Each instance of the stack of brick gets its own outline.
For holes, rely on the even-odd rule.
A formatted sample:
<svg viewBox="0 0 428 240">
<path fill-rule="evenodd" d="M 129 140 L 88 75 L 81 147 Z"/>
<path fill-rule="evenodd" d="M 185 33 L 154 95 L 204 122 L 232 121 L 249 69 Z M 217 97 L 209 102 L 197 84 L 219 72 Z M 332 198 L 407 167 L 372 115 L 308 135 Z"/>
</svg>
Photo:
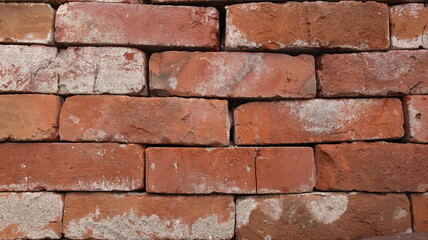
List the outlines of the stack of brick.
<svg viewBox="0 0 428 240">
<path fill-rule="evenodd" d="M 0 239 L 38 238 L 103 239 L 356 239 L 428 231 L 428 7 L 419 0 L 342 1 L 266 2 L 243 3 L 239 0 L 153 0 L 149 2 L 126 0 L 83 2 L 79 0 L 36 0 L 32 2 L 1 0 L 0 9 Z"/>
</svg>

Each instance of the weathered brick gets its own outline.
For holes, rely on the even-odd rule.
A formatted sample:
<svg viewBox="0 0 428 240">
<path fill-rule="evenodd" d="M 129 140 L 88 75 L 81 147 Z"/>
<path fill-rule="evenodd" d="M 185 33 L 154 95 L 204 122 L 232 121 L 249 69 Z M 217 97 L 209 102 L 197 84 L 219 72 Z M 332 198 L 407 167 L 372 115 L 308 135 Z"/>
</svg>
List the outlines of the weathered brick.
<svg viewBox="0 0 428 240">
<path fill-rule="evenodd" d="M 404 99 L 404 108 L 406 120 L 405 129 L 406 127 L 406 138 L 413 142 L 417 142 L 428 143 L 428 96 L 406 96 Z"/>
<path fill-rule="evenodd" d="M 110 141 L 155 144 L 205 145 L 211 145 L 216 146 L 229 144 L 229 122 L 227 101 L 218 100 L 196 99 L 166 98 L 144 98 L 120 96 L 74 96 L 66 99 L 61 111 L 60 122 L 60 134 L 61 140 L 72 141 Z"/>
<path fill-rule="evenodd" d="M 63 230 L 66 238 L 123 239 L 230 239 L 234 236 L 235 209 L 233 196 L 160 196 L 134 193 L 130 194 L 121 194 L 99 193 L 90 194 L 84 193 L 72 193 L 66 194 Z"/>
<path fill-rule="evenodd" d="M 309 147 L 267 147 L 263 148 L 258 148 L 256 163 L 257 185 L 257 193 L 281 193 L 304 192 L 311 192 L 315 184 L 315 170 L 313 149 Z"/>
<path fill-rule="evenodd" d="M 58 119 L 61 102 L 61 98 L 51 95 L 0 95 L 0 141 L 8 140 L 11 141 L 28 141 L 51 140 L 57 139 L 58 133 Z"/>
<path fill-rule="evenodd" d="M 44 3 L 48 3 L 56 5 L 68 2 L 91 2 L 110 3 L 123 3 L 136 4 L 140 4 L 144 2 L 148 2 L 145 0 L 31 0 L 31 2 Z M 0 2 L 28 2 L 28 0 L 0 0 Z M 389 0 L 385 0 L 387 1 Z"/>
<path fill-rule="evenodd" d="M 53 8 L 48 4 L 28 3 L 0 3 L 0 42 L 15 43 L 28 43 L 51 44 L 53 43 L 54 22 L 55 12 Z"/>
<path fill-rule="evenodd" d="M 411 3 L 402 5 L 391 6 L 390 10 L 391 28 L 391 44 L 393 48 L 406 49 L 415 49 L 421 47 L 428 48 L 428 8 L 422 4 Z"/>
<path fill-rule="evenodd" d="M 418 232 L 414 233 L 400 234 L 389 235 L 387 236 L 373 237 L 361 239 L 362 240 L 424 240 L 428 239 L 428 232 Z"/>
<path fill-rule="evenodd" d="M 125 191 L 141 189 L 144 187 L 144 148 L 138 145 L 122 145 L 111 143 L 4 143 L 0 145 L 0 169 L 7 169 L 7 171 L 0 171 L 0 191 L 37 191 L 41 190 L 56 191 Z"/>
<path fill-rule="evenodd" d="M 261 53 L 205 52 L 165 52 L 153 54 L 150 59 L 150 86 L 151 92 L 157 95 L 220 97 L 255 98 L 270 98 L 274 97 L 287 98 L 314 98 L 316 93 L 316 85 L 314 59 L 311 55 L 302 55 L 294 57 L 283 54 Z"/>
<path fill-rule="evenodd" d="M 63 209 L 63 199 L 62 195 L 53 193 L 0 193 L 0 239 L 32 239 L 53 238 L 57 239 L 61 237 L 61 225 Z"/>
<path fill-rule="evenodd" d="M 319 240 L 326 239 L 359 239 L 365 237 L 411 232 L 410 208 L 408 199 L 405 194 L 391 194 L 381 195 L 365 193 L 312 193 L 308 194 L 237 197 L 236 214 L 237 239 L 315 239 Z"/>
<path fill-rule="evenodd" d="M 18 46 L 9 45 L 7 46 L 0 46 L 0 66 L 3 70 L 0 70 L 0 92 L 52 93 L 67 94 L 100 94 L 104 93 L 119 94 L 146 94 L 146 88 L 145 55 L 140 50 L 129 48 L 93 47 L 71 47 L 64 50 L 57 51 L 57 49 L 52 47 L 36 46 Z"/>
<path fill-rule="evenodd" d="M 256 193 L 255 162 L 257 148 L 157 148 L 147 148 L 147 160 L 146 164 L 147 174 L 146 188 L 148 192 L 165 193 L 204 193 L 204 194 L 216 192 L 241 194 L 248 193 Z"/>
<path fill-rule="evenodd" d="M 428 145 L 378 142 L 373 143 L 357 142 L 353 143 L 345 143 L 330 145 L 316 145 L 316 155 L 317 181 L 316 188 L 320 190 L 340 190 L 349 191 L 353 190 L 373 192 L 421 192 L 428 191 Z"/>
<path fill-rule="evenodd" d="M 428 67 L 428 50 L 410 51 L 396 51 L 348 54 L 328 54 L 321 57 L 318 71 L 319 95 L 323 97 L 362 96 L 395 96 L 411 94 L 428 94 Z"/>
<path fill-rule="evenodd" d="M 297 49 L 302 50 L 332 49 L 349 50 L 374 50 L 387 49 L 389 45 L 389 29 L 388 8 L 386 4 L 371 2 L 359 2 L 347 1 L 334 3 L 317 1 L 319 2 L 289 2 L 284 4 L 266 3 L 252 3 L 229 6 L 227 10 L 226 27 L 226 48 L 230 50 L 239 50 L 243 49 L 288 51 Z"/>
<path fill-rule="evenodd" d="M 426 192 L 427 193 L 415 194 L 411 194 L 410 197 L 411 202 L 412 206 L 413 226 L 415 231 L 417 232 L 428 231 L 428 216 L 427 212 L 428 208 L 428 193 Z"/>
<path fill-rule="evenodd" d="M 114 45 L 127 45 L 149 47 L 203 49 L 219 49 L 219 44 L 218 31 L 219 25 L 217 9 L 211 7 L 207 8 L 183 6 L 165 6 L 145 5 L 115 4 L 79 3 L 68 3 L 63 5 L 57 10 L 55 28 L 55 41 L 61 44 L 94 44 L 101 45 L 105 44 Z"/>
<path fill-rule="evenodd" d="M 404 134 L 403 126 L 404 118 L 400 99 L 339 99 L 335 100 L 323 99 L 268 102 L 254 102 L 241 105 L 234 110 L 234 122 L 235 142 L 239 145 L 271 144 L 294 143 L 327 142 L 359 140 L 399 138 Z"/>
<path fill-rule="evenodd" d="M 53 47 L 39 46 L 0 45 L 0 92 L 41 93 L 56 93 L 58 88 L 57 82 L 58 80 L 57 75 L 49 70 L 51 63 L 55 60 L 57 53 L 57 49 Z"/>
</svg>

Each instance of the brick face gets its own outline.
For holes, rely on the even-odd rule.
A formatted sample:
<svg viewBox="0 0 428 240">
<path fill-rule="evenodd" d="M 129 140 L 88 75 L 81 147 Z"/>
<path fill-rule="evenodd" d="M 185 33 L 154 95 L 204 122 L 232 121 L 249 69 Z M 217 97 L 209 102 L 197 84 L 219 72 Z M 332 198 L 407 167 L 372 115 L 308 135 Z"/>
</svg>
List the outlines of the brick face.
<svg viewBox="0 0 428 240">
<path fill-rule="evenodd" d="M 214 50 L 219 48 L 218 29 L 218 12 L 213 8 L 205 8 L 197 7 L 140 5 L 118 4 L 78 3 L 68 3 L 63 5 L 57 10 L 55 28 L 55 41 L 61 44 L 83 44 L 106 45 L 123 45 L 140 46 L 156 48 L 182 48 Z M 113 22 L 115 24 L 105 24 Z M 145 27 L 137 27 L 142 25 Z"/>
<path fill-rule="evenodd" d="M 1 25 L 0 30 L 0 43 L 18 43 L 41 44 L 52 44 L 53 42 L 54 23 L 55 13 L 54 9 L 49 4 L 25 3 L 0 3 L 0 14 L 1 18 L 0 21 Z"/>
<path fill-rule="evenodd" d="M 417 142 L 426 143 L 428 142 L 428 96 L 419 95 L 421 96 L 409 96 L 405 97 L 404 102 L 404 107 L 406 119 L 406 138 L 413 142 Z"/>
<path fill-rule="evenodd" d="M 270 98 L 274 97 L 285 98 L 314 98 L 316 93 L 316 86 L 314 58 L 308 55 L 302 55 L 294 57 L 283 54 L 222 52 L 218 53 L 184 52 L 164 52 L 151 55 L 150 63 L 150 90 L 157 95 L 165 95 L 207 97 L 252 98 Z"/>
<path fill-rule="evenodd" d="M 234 120 L 235 142 L 240 145 L 300 143 L 346 141 L 396 138 L 400 138 L 404 135 L 403 124 L 404 119 L 400 99 L 345 99 L 337 100 L 315 99 L 314 100 L 298 101 L 256 102 L 244 104 L 234 110 Z"/>
<path fill-rule="evenodd" d="M 255 161 L 257 150 L 256 148 L 159 148 L 149 148 L 147 151 L 147 160 L 146 164 L 147 174 L 147 191 L 159 193 L 203 193 L 207 194 L 212 192 L 244 194 L 256 193 Z"/>
<path fill-rule="evenodd" d="M 33 193 L 0 193 L 0 219 L 3 219 L 0 223 L 0 239 L 36 239 L 55 238 L 57 239 L 61 237 L 61 225 L 64 202 L 62 194 L 35 192 Z"/>
<path fill-rule="evenodd" d="M 286 51 L 328 49 L 359 50 L 380 50 L 389 48 L 388 13 L 388 8 L 386 4 L 371 2 L 364 3 L 349 1 L 334 3 L 317 1 L 319 2 L 291 2 L 283 4 L 265 3 L 254 3 L 234 5 L 228 8 L 226 22 L 226 48 L 230 50 L 265 50 Z"/>
<path fill-rule="evenodd" d="M 227 101 L 198 99 L 162 98 L 142 98 L 118 96 L 75 96 L 67 98 L 61 111 L 60 122 L 60 136 L 61 140 L 72 141 L 107 141 L 154 144 L 204 145 L 220 146 L 229 144 L 229 123 Z"/>
<path fill-rule="evenodd" d="M 82 193 L 71 193 L 66 195 L 65 203 L 64 228 L 65 237 L 76 239 L 88 238 L 103 239 L 168 239 L 177 237 L 183 239 L 231 239 L 234 234 L 234 216 L 235 208 L 232 196 L 157 196 L 137 193 L 125 194 L 98 193 L 94 194 Z"/>
<path fill-rule="evenodd" d="M 317 72 L 318 80 L 319 95 L 323 97 L 343 97 L 384 96 L 399 96 L 411 94 L 428 94 L 428 80 L 426 77 L 428 73 L 426 66 L 428 63 L 428 50 L 418 50 L 416 51 L 394 51 L 370 53 L 340 54 L 330 54 L 322 55 L 319 60 L 320 64 Z"/>
<path fill-rule="evenodd" d="M 20 144 L 8 143 L 4 143 L 0 145 L 0 169 L 7 169 L 9 170 L 0 172 L 0 191 L 38 191 L 42 190 L 53 191 L 125 191 L 143 189 L 144 185 L 144 148 L 138 145 L 122 145 L 110 143 L 101 144 L 97 143 L 83 144 L 85 143 L 24 143 Z M 49 168 L 49 174 L 45 173 Z"/>
<path fill-rule="evenodd" d="M 236 204 L 237 220 L 237 239 L 280 239 L 285 236 L 289 239 L 359 239 L 363 237 L 403 233 L 411 229 L 410 208 L 409 201 L 405 194 L 393 194 L 381 195 L 365 193 L 312 193 L 300 195 L 284 195 L 239 197 Z"/>
<path fill-rule="evenodd" d="M 326 144 L 317 145 L 316 150 L 317 181 L 316 188 L 320 190 L 362 191 L 375 192 L 424 192 L 428 190 L 427 180 L 428 162 L 428 146 L 417 144 L 404 144 L 380 142 L 372 143 L 361 143 L 346 143 L 330 145 Z"/>
<path fill-rule="evenodd" d="M 427 216 L 426 211 L 428 208 L 428 193 L 420 193 L 418 194 L 414 193 L 416 194 L 411 194 L 410 197 L 412 205 L 413 217 L 413 226 L 415 231 L 418 232 L 428 231 L 428 214 Z"/>
<path fill-rule="evenodd" d="M 397 5 L 390 8 L 391 30 L 391 43 L 393 48 L 402 49 L 415 49 L 420 47 L 424 48 L 428 48 L 428 31 L 427 27 L 428 21 L 428 7 L 424 6 L 424 4 L 414 4 Z"/>
<path fill-rule="evenodd" d="M 0 95 L 0 141 L 44 141 L 57 139 L 58 133 L 58 119 L 61 102 L 62 102 L 60 97 L 51 95 Z"/>
<path fill-rule="evenodd" d="M 105 93 L 114 94 L 146 95 L 146 87 L 145 54 L 136 49 L 128 48 L 96 47 L 71 47 L 64 50 L 60 50 L 53 47 L 8 45 L 10 46 L 0 46 L 0 66 L 4 69 L 0 74 L 0 92 L 17 93 L 54 93 L 66 95 L 71 94 L 101 94 Z M 20 54 L 23 58 L 15 58 Z"/>
</svg>

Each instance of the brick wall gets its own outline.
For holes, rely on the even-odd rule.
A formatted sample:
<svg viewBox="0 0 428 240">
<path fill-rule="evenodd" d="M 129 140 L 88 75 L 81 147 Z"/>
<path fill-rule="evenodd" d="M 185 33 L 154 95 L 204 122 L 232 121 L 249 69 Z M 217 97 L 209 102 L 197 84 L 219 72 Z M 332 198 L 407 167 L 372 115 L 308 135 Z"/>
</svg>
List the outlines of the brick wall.
<svg viewBox="0 0 428 240">
<path fill-rule="evenodd" d="M 154 0 L 144 3 L 139 0 L 32 0 L 0 0 L 0 239 L 257 239 L 358 239 L 397 234 L 407 234 L 408 239 L 428 239 L 428 221 L 428 8 L 423 0 L 336 1 L 281 1 L 265 2 L 234 0 Z"/>
</svg>

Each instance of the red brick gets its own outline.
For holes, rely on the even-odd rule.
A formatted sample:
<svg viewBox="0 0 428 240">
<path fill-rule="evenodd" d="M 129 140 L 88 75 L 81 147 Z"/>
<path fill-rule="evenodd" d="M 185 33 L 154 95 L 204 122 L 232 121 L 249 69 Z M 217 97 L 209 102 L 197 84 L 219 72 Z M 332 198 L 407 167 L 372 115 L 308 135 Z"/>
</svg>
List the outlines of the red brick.
<svg viewBox="0 0 428 240">
<path fill-rule="evenodd" d="M 255 102 L 244 104 L 234 110 L 234 120 L 235 142 L 240 145 L 299 143 L 324 142 L 398 138 L 404 135 L 403 124 L 404 119 L 400 100 L 396 99 L 339 99 L 335 100 L 322 99 L 282 101 L 272 102 Z"/>
<path fill-rule="evenodd" d="M 328 239 L 353 239 L 398 233 L 411 232 L 410 208 L 408 199 L 405 194 L 391 194 L 381 195 L 365 193 L 312 193 L 308 194 L 238 197 L 236 205 L 237 239 L 285 239 L 305 239 L 315 239 L 319 240 Z"/>
<path fill-rule="evenodd" d="M 57 239 L 61 237 L 61 225 L 63 210 L 63 199 L 62 195 L 53 193 L 0 193 L 0 239 L 33 239 L 52 238 Z"/>
<path fill-rule="evenodd" d="M 424 96 L 406 96 L 404 99 L 404 108 L 406 119 L 406 138 L 411 141 L 414 142 L 428 143 L 428 96 Z"/>
<path fill-rule="evenodd" d="M 233 196 L 166 196 L 160 196 L 136 193 L 126 194 L 97 193 L 93 194 L 81 193 L 71 193 L 66 195 L 65 205 L 64 226 L 63 226 L 65 237 L 69 238 L 120 239 L 231 239 L 234 234 L 235 213 Z"/>
<path fill-rule="evenodd" d="M 363 240 L 424 240 L 428 239 L 428 232 L 419 232 L 415 233 L 401 234 L 396 234 L 387 236 L 383 236 L 377 237 L 360 239 Z"/>
<path fill-rule="evenodd" d="M 347 1 L 334 3 L 320 2 L 289 2 L 284 4 L 266 3 L 253 3 L 228 6 L 226 22 L 226 48 L 230 50 L 250 49 L 255 50 L 275 50 L 279 51 L 328 49 L 351 50 L 374 50 L 387 49 L 389 45 L 389 28 L 388 9 L 387 5 L 373 2 L 359 2 Z"/>
<path fill-rule="evenodd" d="M 248 2 L 244 0 L 152 0 L 151 2 L 155 4 L 164 4 L 168 3 L 175 4 L 181 3 L 182 4 L 197 4 L 195 3 L 202 4 L 207 4 L 207 3 L 211 4 L 215 4 L 219 3 L 224 4 L 224 3 L 233 4 L 244 2 Z M 374 0 L 377 2 L 381 2 L 393 4 L 400 3 L 409 3 L 422 2 L 425 0 Z M 285 2 L 282 0 L 272 0 L 269 2 Z M 263 0 L 255 0 L 252 2 L 265 1 Z M 365 1 L 363 0 L 350 0 L 353 1 Z M 25 0 L 17 0 L 19 1 L 23 1 Z M 325 1 L 329 1 L 327 0 L 322 0 Z"/>
<path fill-rule="evenodd" d="M 319 95 L 323 97 L 364 96 L 396 96 L 412 94 L 428 94 L 428 67 L 428 51 L 424 50 L 418 50 L 416 51 L 397 51 L 366 53 L 346 54 L 331 54 L 323 55 L 320 60 L 320 65 L 317 72 L 319 85 Z"/>
<path fill-rule="evenodd" d="M 415 49 L 421 47 L 428 48 L 428 8 L 422 4 L 411 3 L 410 4 L 391 6 L 390 10 L 391 28 L 391 43 L 393 48 L 406 49 Z"/>
<path fill-rule="evenodd" d="M 378 142 L 372 143 L 359 142 L 357 143 L 345 143 L 330 145 L 317 145 L 316 150 L 317 181 L 316 188 L 320 190 L 340 190 L 349 191 L 353 190 L 373 192 L 423 192 L 428 190 L 428 178 L 426 173 L 428 172 L 428 146 L 426 145 Z"/>
<path fill-rule="evenodd" d="M 259 148 L 256 161 L 257 181 L 257 193 L 282 193 L 305 192 L 311 192 L 315 184 L 315 170 L 313 149 L 309 147 L 268 147 L 264 148 Z"/>
<path fill-rule="evenodd" d="M 90 44 L 127 45 L 149 47 L 203 49 L 210 49 L 214 50 L 219 48 L 218 30 L 219 26 L 218 13 L 216 9 L 211 7 L 207 8 L 183 6 L 165 6 L 145 5 L 82 3 L 69 3 L 60 6 L 57 11 L 55 27 L 55 41 L 61 44 Z"/>
<path fill-rule="evenodd" d="M 410 197 L 411 202 L 412 206 L 413 226 L 415 231 L 417 232 L 428 231 L 428 216 L 427 212 L 428 208 L 428 193 L 422 193 L 420 194 L 411 194 Z"/>
<path fill-rule="evenodd" d="M 0 141 L 8 140 L 11 141 L 29 141 L 52 140 L 57 139 L 58 133 L 58 121 L 59 111 L 61 104 L 61 98 L 51 95 L 0 95 Z"/>
<path fill-rule="evenodd" d="M 166 98 L 144 98 L 120 96 L 74 96 L 66 99 L 61 111 L 60 122 L 60 134 L 61 140 L 70 141 L 110 141 L 155 144 L 205 145 L 229 145 L 229 122 L 227 101 L 218 100 L 196 99 Z"/>
<path fill-rule="evenodd" d="M 0 42 L 13 43 L 28 43 L 51 44 L 53 43 L 54 20 L 55 11 L 49 4 L 25 3 L 0 3 Z"/>
<path fill-rule="evenodd" d="M 283 54 L 259 53 L 209 52 L 165 52 L 152 54 L 150 61 L 150 88 L 153 94 L 164 96 L 172 95 L 177 96 L 231 97 L 244 98 L 270 98 L 274 97 L 287 98 L 314 98 L 316 93 L 316 85 L 314 59 L 311 55 L 301 55 L 294 57 Z"/>
<path fill-rule="evenodd" d="M 59 51 L 54 47 L 9 45 L 7 46 L 0 46 L 0 67 L 4 70 L 0 70 L 0 92 L 50 93 L 69 94 L 100 94 L 104 93 L 121 94 L 146 94 L 146 86 L 145 55 L 140 50 L 129 48 L 95 47 L 72 47 Z"/>
<path fill-rule="evenodd" d="M 215 192 L 218 193 L 233 193 L 235 194 L 256 193 L 255 161 L 257 148 L 157 148 L 147 148 L 147 160 L 146 164 L 147 176 L 146 188 L 148 192 L 165 193 L 207 194 Z"/>
<path fill-rule="evenodd" d="M 0 169 L 5 170 L 0 172 L 0 191 L 37 191 L 41 190 L 56 191 L 124 191 L 142 189 L 144 186 L 144 148 L 138 145 L 122 145 L 110 143 L 18 143 L 4 143 L 0 145 Z"/>
<path fill-rule="evenodd" d="M 140 4 L 148 1 L 142 0 L 31 0 L 31 2 L 44 3 L 49 3 L 55 5 L 64 3 L 69 2 L 91 2 L 110 3 L 123 3 L 136 4 Z M 0 0 L 0 2 L 26 2 L 29 0 Z M 385 0 L 387 1 L 389 0 Z"/>
</svg>

